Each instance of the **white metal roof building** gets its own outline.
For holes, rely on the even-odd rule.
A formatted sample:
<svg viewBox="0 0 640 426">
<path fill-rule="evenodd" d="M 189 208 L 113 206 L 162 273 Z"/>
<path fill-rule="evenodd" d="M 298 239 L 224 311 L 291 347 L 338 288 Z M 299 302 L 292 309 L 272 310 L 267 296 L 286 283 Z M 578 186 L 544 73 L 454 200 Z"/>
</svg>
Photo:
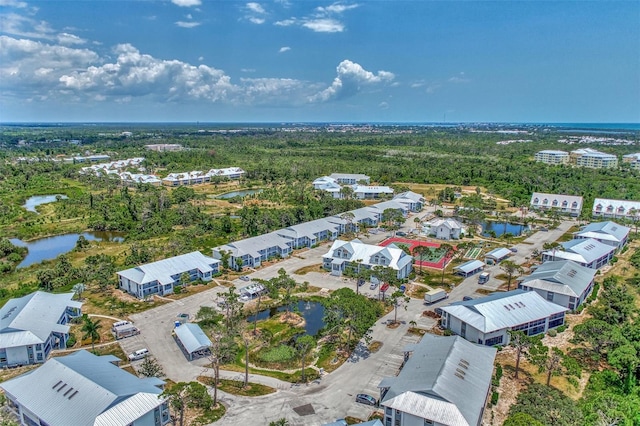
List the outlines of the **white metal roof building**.
<svg viewBox="0 0 640 426">
<path fill-rule="evenodd" d="M 531 209 L 544 210 L 549 210 L 553 209 L 563 213 L 569 214 L 572 216 L 579 216 L 581 212 L 583 204 L 583 197 L 579 196 L 556 194 L 534 192 L 531 197 L 530 206 Z"/>
<path fill-rule="evenodd" d="M 364 174 L 356 174 L 336 173 L 332 173 L 329 177 L 336 180 L 338 183 L 343 184 L 351 185 L 358 184 L 358 182 L 363 182 L 369 185 L 370 181 L 370 177 Z"/>
<path fill-rule="evenodd" d="M 311 221 L 295 225 L 276 231 L 277 234 L 292 241 L 292 247 L 296 249 L 307 247 L 311 247 L 325 240 L 334 240 L 339 236 L 341 229 L 344 225 L 338 222 L 335 217 L 331 221 L 324 218 Z"/>
<path fill-rule="evenodd" d="M 361 185 L 357 184 L 352 186 L 353 192 L 355 197 L 359 199 L 375 199 L 379 198 L 383 195 L 390 195 L 394 193 L 393 189 L 387 186 L 373 186 Z"/>
<path fill-rule="evenodd" d="M 154 426 L 169 424 L 170 420 L 168 406 L 160 396 L 164 385 L 162 380 L 155 378 L 140 379 L 113 364 L 121 360 L 112 355 L 96 356 L 83 350 L 70 355 L 51 359 L 37 369 L 0 384 L 8 399 L 10 408 L 17 413 L 22 425 L 77 426 Z"/>
<path fill-rule="evenodd" d="M 436 217 L 424 223 L 422 227 L 425 234 L 435 236 L 435 238 L 445 240 L 458 239 L 466 233 L 466 226 L 457 220 L 452 218 L 442 218 Z"/>
<path fill-rule="evenodd" d="M 193 323 L 186 323 L 174 328 L 174 331 L 177 343 L 189 361 L 206 356 L 211 353 L 210 352 L 211 341 L 197 324 Z"/>
<path fill-rule="evenodd" d="M 555 150 L 544 150 L 536 153 L 534 156 L 535 161 L 544 163 L 549 164 L 565 164 L 569 162 L 569 153 L 565 151 Z"/>
<path fill-rule="evenodd" d="M 512 253 L 509 249 L 505 248 L 495 248 L 484 255 L 486 263 L 490 265 L 499 263 L 509 257 Z"/>
<path fill-rule="evenodd" d="M 420 194 L 410 191 L 408 191 L 395 195 L 392 200 L 402 203 L 406 205 L 410 211 L 417 212 L 422 210 L 426 201 L 424 197 Z"/>
<path fill-rule="evenodd" d="M 542 262 L 553 260 L 571 260 L 581 265 L 589 268 L 598 269 L 608 264 L 613 257 L 616 251 L 616 247 L 604 244 L 592 238 L 586 239 L 575 239 L 561 244 L 563 249 L 550 250 L 542 253 Z"/>
<path fill-rule="evenodd" d="M 500 345 L 506 345 L 509 341 L 508 330 L 520 330 L 531 336 L 545 332 L 549 329 L 563 325 L 565 313 L 568 309 L 546 300 L 535 292 L 528 292 L 521 290 L 514 290 L 509 292 L 497 293 L 484 297 L 467 301 L 456 302 L 441 308 L 443 312 L 442 326 L 472 342 L 489 346 Z"/>
<path fill-rule="evenodd" d="M 640 220 L 640 201 L 622 200 L 596 198 L 593 205 L 592 214 L 594 216 L 601 216 L 607 218 L 623 218 L 635 220 Z"/>
<path fill-rule="evenodd" d="M 381 406 L 385 408 L 385 424 L 404 425 L 420 425 L 433 424 L 451 426 L 481 426 L 483 413 L 490 388 L 496 349 L 471 343 L 458 336 L 440 336 L 425 334 L 420 343 L 405 349 L 405 358 L 411 353 L 397 377 L 384 378 L 378 386 L 381 390 Z"/>
<path fill-rule="evenodd" d="M 455 273 L 462 276 L 466 278 L 479 272 L 483 270 L 485 263 L 479 260 L 470 260 L 453 268 Z"/>
<path fill-rule="evenodd" d="M 619 251 L 626 243 L 631 229 L 625 226 L 610 221 L 600 222 L 592 223 L 584 227 L 579 231 L 574 233 L 574 239 L 585 239 L 592 238 L 604 244 L 610 245 L 616 247 Z"/>
<path fill-rule="evenodd" d="M 323 257 L 323 267 L 331 272 L 332 275 L 341 276 L 344 271 L 349 267 L 358 268 L 358 264 L 367 269 L 372 269 L 376 266 L 382 266 L 391 268 L 397 271 L 397 278 L 402 279 L 406 278 L 412 270 L 412 265 L 413 257 L 405 253 L 403 250 L 392 244 L 386 247 L 382 247 L 363 243 L 357 239 L 350 241 L 336 240 L 328 252 Z"/>
<path fill-rule="evenodd" d="M 631 153 L 633 154 L 628 154 L 623 156 L 623 162 L 629 164 L 630 168 L 633 169 L 640 170 L 640 153 Z"/>
<path fill-rule="evenodd" d="M 173 293 L 176 286 L 182 285 L 183 274 L 187 274 L 189 282 L 197 280 L 210 281 L 219 271 L 219 260 L 206 256 L 199 252 L 193 252 L 169 258 L 117 272 L 121 289 L 141 299 L 157 294 L 161 296 Z"/>
<path fill-rule="evenodd" d="M 588 296 L 592 291 L 596 270 L 582 266 L 572 261 L 561 260 L 563 261 L 549 261 L 544 263 L 529 275 L 518 279 L 519 283 L 518 288 L 527 291 L 536 291 L 539 295 L 547 300 L 572 310 L 576 309 Z"/>
<path fill-rule="evenodd" d="M 223 258 L 223 251 L 229 253 L 228 267 L 233 268 L 249 266 L 250 267 L 259 267 L 261 263 L 275 257 L 286 258 L 291 254 L 293 243 L 291 239 L 284 237 L 275 232 L 269 233 L 237 241 L 221 246 L 212 249 L 213 257 L 220 260 Z"/>
<path fill-rule="evenodd" d="M 73 318 L 81 316 L 81 302 L 71 300 L 75 293 L 54 294 L 40 291 L 18 298 L 10 299 L 0 310 L 0 367 L 41 363 L 46 360 L 52 349 L 66 347 L 70 328 L 67 324 Z"/>
<path fill-rule="evenodd" d="M 596 168 L 604 168 L 617 167 L 618 163 L 618 157 L 615 155 L 601 152 L 591 148 L 582 148 L 570 152 L 570 159 L 575 161 L 576 165 L 585 167 Z"/>
</svg>

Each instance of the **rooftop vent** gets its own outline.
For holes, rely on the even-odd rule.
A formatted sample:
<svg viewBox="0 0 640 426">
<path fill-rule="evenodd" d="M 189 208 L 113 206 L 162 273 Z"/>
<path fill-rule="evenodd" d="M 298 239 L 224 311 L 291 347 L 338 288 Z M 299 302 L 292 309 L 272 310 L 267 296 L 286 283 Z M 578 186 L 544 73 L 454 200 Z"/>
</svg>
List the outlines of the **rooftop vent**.
<svg viewBox="0 0 640 426">
<path fill-rule="evenodd" d="M 11 316 L 16 309 L 17 307 L 15 306 L 11 308 L 10 309 L 2 318 L 3 320 Z"/>
<path fill-rule="evenodd" d="M 574 278 L 577 272 L 575 269 L 571 269 L 567 274 L 568 276 L 573 278 L 573 276 Z"/>
<path fill-rule="evenodd" d="M 70 400 L 80 391 L 78 391 L 76 390 L 76 391 L 67 398 Z"/>
</svg>

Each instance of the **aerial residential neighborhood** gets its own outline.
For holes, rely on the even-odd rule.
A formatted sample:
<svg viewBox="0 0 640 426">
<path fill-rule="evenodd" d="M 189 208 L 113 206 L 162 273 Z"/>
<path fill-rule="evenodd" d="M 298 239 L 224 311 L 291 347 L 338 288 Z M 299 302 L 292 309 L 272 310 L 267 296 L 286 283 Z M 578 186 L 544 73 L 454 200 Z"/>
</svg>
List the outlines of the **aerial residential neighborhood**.
<svg viewBox="0 0 640 426">
<path fill-rule="evenodd" d="M 630 381 L 625 369 L 601 356 L 599 367 L 592 365 L 591 331 L 615 333 L 607 328 L 631 319 L 637 273 L 639 201 L 607 189 L 588 193 L 578 184 L 537 186 L 532 175 L 523 177 L 518 196 L 476 185 L 433 184 L 391 179 L 366 167 L 302 169 L 298 178 L 274 181 L 271 168 L 234 157 L 226 163 L 209 160 L 219 154 L 185 142 L 178 144 L 143 144 L 121 156 L 115 150 L 70 152 L 71 162 L 24 155 L 4 167 L 53 167 L 67 183 L 86 189 L 65 191 L 46 181 L 44 195 L 19 198 L 14 224 L 5 227 L 12 239 L 2 239 L 3 289 L 0 386 L 6 398 L 2 415 L 19 424 L 78 425 L 252 424 L 269 425 L 501 425 L 525 415 L 525 421 L 547 413 L 526 410 L 522 395 L 553 393 L 555 400 L 565 401 L 565 392 L 581 401 L 593 398 L 589 377 L 599 381 L 598 368 Z M 540 166 L 549 174 L 587 173 L 570 162 L 596 154 L 590 145 L 549 164 L 523 156 L 521 172 Z M 633 169 L 609 168 L 588 173 L 613 174 L 634 191 Z M 229 142 L 229 152 L 237 152 L 228 135 L 243 139 L 244 133 L 196 132 L 195 136 Z M 41 240 L 57 250 L 52 257 L 34 245 Z M 571 414 L 583 424 L 589 409 Z M 66 246 L 55 243 L 57 236 L 71 239 Z M 491 143 L 491 150 L 507 149 L 508 145 Z M 454 166 L 437 173 L 458 173 Z M 79 144 L 59 141 L 61 148 Z"/>
</svg>

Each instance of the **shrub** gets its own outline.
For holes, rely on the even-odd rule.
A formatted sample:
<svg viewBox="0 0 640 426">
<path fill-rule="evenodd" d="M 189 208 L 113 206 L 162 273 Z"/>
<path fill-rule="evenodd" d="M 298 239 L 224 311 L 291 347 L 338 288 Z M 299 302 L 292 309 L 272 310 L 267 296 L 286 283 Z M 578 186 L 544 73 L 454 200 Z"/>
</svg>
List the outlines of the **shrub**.
<svg viewBox="0 0 640 426">
<path fill-rule="evenodd" d="M 557 330 L 555 329 L 552 329 L 548 330 L 548 335 L 551 337 L 555 337 L 557 334 Z"/>
<path fill-rule="evenodd" d="M 561 333 L 565 331 L 568 327 L 569 326 L 565 324 L 561 326 L 560 326 L 555 329 L 558 333 Z"/>
<path fill-rule="evenodd" d="M 495 391 L 493 391 L 491 397 L 491 405 L 496 405 L 499 399 L 499 393 Z"/>
<path fill-rule="evenodd" d="M 285 362 L 290 360 L 295 357 L 295 351 L 292 347 L 285 345 L 281 345 L 270 349 L 260 354 L 259 358 L 263 361 L 268 362 Z"/>
<path fill-rule="evenodd" d="M 74 333 L 70 333 L 66 344 L 67 348 L 69 348 L 73 347 L 76 343 L 76 337 Z"/>
</svg>

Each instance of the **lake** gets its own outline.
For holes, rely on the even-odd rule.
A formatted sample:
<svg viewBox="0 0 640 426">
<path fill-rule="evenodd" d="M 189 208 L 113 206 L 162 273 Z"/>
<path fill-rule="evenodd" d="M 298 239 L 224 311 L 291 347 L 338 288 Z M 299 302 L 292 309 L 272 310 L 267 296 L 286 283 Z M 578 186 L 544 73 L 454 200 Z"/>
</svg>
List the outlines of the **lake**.
<svg viewBox="0 0 640 426">
<path fill-rule="evenodd" d="M 238 197 L 243 197 L 249 195 L 251 195 L 263 192 L 263 189 L 248 189 L 246 190 L 242 190 L 234 191 L 215 196 L 215 198 L 220 199 L 228 199 Z"/>
<path fill-rule="evenodd" d="M 34 213 L 38 214 L 36 207 L 43 204 L 51 203 L 57 201 L 57 197 L 60 197 L 62 199 L 68 199 L 68 197 L 64 195 L 58 194 L 53 195 L 47 195 L 33 196 L 27 199 L 22 207 L 23 207 L 28 211 L 34 212 Z"/>
<path fill-rule="evenodd" d="M 490 236 L 489 231 L 494 231 L 497 238 L 506 233 L 510 233 L 514 236 L 519 236 L 525 231 L 529 229 L 529 227 L 521 224 L 514 224 L 507 222 L 502 222 L 489 221 L 481 223 L 482 229 L 482 236 L 486 237 Z"/>
<path fill-rule="evenodd" d="M 299 312 L 305 320 L 305 333 L 315 337 L 324 326 L 323 318 L 325 310 L 324 305 L 318 302 L 304 301 L 297 301 L 297 307 Z M 272 317 L 278 313 L 288 310 L 286 305 L 284 306 L 276 307 L 260 311 L 257 316 L 257 320 L 264 320 Z M 249 322 L 254 322 L 256 318 L 255 314 L 248 317 Z"/>
<path fill-rule="evenodd" d="M 79 234 L 75 233 L 49 237 L 34 240 L 26 242 L 14 238 L 9 240 L 15 245 L 28 248 L 28 254 L 16 268 L 23 268 L 48 260 L 54 259 L 58 256 L 73 250 L 80 235 L 83 235 L 88 241 L 99 241 L 122 242 L 124 239 L 124 233 L 105 231 L 92 231 Z"/>
</svg>

